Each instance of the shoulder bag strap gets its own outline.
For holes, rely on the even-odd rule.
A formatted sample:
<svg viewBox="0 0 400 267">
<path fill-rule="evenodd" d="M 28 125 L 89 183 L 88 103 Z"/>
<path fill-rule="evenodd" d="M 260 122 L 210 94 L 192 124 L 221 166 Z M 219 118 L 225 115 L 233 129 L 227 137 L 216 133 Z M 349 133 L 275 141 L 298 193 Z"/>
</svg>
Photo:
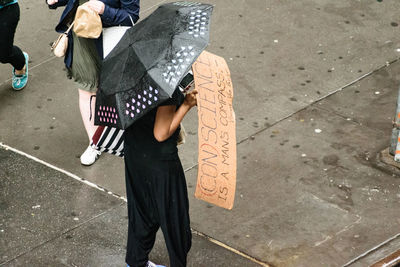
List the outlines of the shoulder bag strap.
<svg viewBox="0 0 400 267">
<path fill-rule="evenodd" d="M 135 25 L 132 19 L 131 15 L 129 15 L 130 21 L 131 19 L 132 26 L 134 26 Z"/>
<path fill-rule="evenodd" d="M 68 34 L 72 27 L 73 27 L 74 23 L 75 22 L 72 22 L 68 29 L 65 31 L 65 34 Z"/>
</svg>

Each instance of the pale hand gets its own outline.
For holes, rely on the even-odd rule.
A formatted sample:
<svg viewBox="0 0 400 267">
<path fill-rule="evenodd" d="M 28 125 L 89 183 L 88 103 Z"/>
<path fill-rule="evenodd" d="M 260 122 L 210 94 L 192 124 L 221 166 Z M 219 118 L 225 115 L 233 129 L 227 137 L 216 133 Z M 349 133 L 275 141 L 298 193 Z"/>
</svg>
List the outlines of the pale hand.
<svg viewBox="0 0 400 267">
<path fill-rule="evenodd" d="M 100 15 L 104 13 L 105 5 L 104 3 L 98 0 L 91 0 L 87 2 L 87 4 L 89 7 L 90 8 L 98 14 L 100 14 Z"/>
<path fill-rule="evenodd" d="M 47 0 L 47 4 L 50 5 L 52 5 L 58 2 L 58 0 Z"/>
<path fill-rule="evenodd" d="M 196 96 L 198 93 L 198 92 L 195 88 L 194 90 L 187 94 L 186 95 L 184 100 L 184 104 L 188 105 L 190 108 L 196 105 L 197 105 L 197 100 Z"/>
</svg>

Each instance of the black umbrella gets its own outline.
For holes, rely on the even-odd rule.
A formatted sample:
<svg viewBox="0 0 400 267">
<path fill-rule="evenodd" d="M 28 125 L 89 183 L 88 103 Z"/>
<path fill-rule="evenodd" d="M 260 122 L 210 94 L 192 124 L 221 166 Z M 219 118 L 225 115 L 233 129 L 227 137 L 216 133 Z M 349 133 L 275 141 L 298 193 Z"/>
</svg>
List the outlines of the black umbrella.
<svg viewBox="0 0 400 267">
<path fill-rule="evenodd" d="M 147 112 L 171 96 L 183 78 L 189 71 L 193 63 L 208 44 L 209 38 L 209 26 L 210 18 L 213 7 L 208 4 L 185 2 L 175 2 L 162 5 L 144 20 L 128 30 L 117 45 L 104 60 L 100 77 L 99 88 L 96 99 L 95 124 L 104 125 L 125 129 Z"/>
</svg>

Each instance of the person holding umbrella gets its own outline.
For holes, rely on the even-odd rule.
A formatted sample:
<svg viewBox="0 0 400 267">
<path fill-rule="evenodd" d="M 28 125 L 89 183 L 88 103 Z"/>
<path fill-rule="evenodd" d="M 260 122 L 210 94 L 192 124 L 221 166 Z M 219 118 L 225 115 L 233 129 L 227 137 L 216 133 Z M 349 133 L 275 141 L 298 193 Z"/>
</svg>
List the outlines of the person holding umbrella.
<svg viewBox="0 0 400 267">
<path fill-rule="evenodd" d="M 91 140 L 97 128 L 90 116 L 94 109 L 95 101 L 91 101 L 92 97 L 95 96 L 98 85 L 99 75 L 103 57 L 102 36 L 97 39 L 87 39 L 76 36 L 74 32 L 70 30 L 68 48 L 64 60 L 69 78 L 74 79 L 78 86 L 80 112 L 89 141 L 89 145 L 79 159 L 83 165 L 92 165 L 102 153 L 90 147 Z M 56 27 L 56 31 L 61 33 L 67 30 L 74 17 L 77 6 L 87 2 L 90 8 L 100 15 L 103 27 L 108 27 L 121 25 L 124 26 L 130 26 L 138 20 L 139 16 L 139 0 L 57 0 L 46 0 L 49 8 L 54 9 L 61 6 L 66 6 Z"/>
<path fill-rule="evenodd" d="M 124 151 L 126 190 L 128 206 L 128 234 L 126 260 L 129 267 L 157 266 L 149 261 L 148 256 L 153 247 L 158 229 L 162 230 L 168 251 L 171 267 L 181 267 L 187 265 L 187 255 L 191 245 L 191 234 L 189 214 L 189 204 L 185 176 L 178 154 L 177 146 L 180 130 L 180 124 L 187 112 L 197 104 L 195 89 L 185 95 L 180 91 L 186 91 L 190 85 L 192 65 L 209 43 L 209 28 L 213 5 L 183 1 L 162 4 L 146 18 L 127 31 L 119 42 L 103 61 L 99 88 L 96 98 L 95 123 L 99 125 L 124 129 Z"/>
<path fill-rule="evenodd" d="M 0 62 L 4 64 L 10 63 L 14 67 L 12 73 L 12 88 L 17 91 L 22 89 L 26 86 L 28 79 L 28 63 L 29 57 L 26 52 L 22 52 L 20 48 L 14 45 L 14 37 L 20 16 L 20 10 L 18 0 L 0 0 Z"/>
<path fill-rule="evenodd" d="M 196 95 L 198 91 L 194 90 L 185 96 L 177 88 L 171 98 L 163 102 L 157 107 L 150 111 L 125 130 L 125 158 L 126 187 L 128 206 L 128 216 L 129 220 L 126 262 L 132 267 L 157 266 L 148 261 L 148 256 L 154 244 L 157 231 L 161 227 L 169 254 L 171 267 L 179 267 L 186 266 L 187 256 L 191 246 L 191 234 L 189 214 L 189 206 L 185 176 L 178 154 L 177 143 L 180 127 L 180 123 L 189 110 L 197 104 Z"/>
</svg>

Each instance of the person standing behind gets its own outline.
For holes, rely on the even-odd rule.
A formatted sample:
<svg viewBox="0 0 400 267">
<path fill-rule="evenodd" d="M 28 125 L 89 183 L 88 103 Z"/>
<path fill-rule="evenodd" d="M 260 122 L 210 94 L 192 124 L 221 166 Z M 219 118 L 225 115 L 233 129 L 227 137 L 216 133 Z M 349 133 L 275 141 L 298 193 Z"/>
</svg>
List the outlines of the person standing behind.
<svg viewBox="0 0 400 267">
<path fill-rule="evenodd" d="M 20 48 L 14 45 L 14 37 L 15 33 L 20 17 L 20 10 L 18 0 L 0 0 L 0 62 L 4 64 L 10 63 L 13 67 L 12 76 L 12 88 L 15 90 L 22 90 L 26 86 L 28 79 L 28 65 L 29 57 L 26 52 L 22 52 Z"/>
<path fill-rule="evenodd" d="M 87 166 L 94 163 L 101 153 L 90 146 L 91 140 L 97 128 L 94 124 L 94 120 L 91 120 L 90 114 L 94 114 L 95 101 L 91 101 L 93 95 L 95 96 L 98 85 L 101 62 L 103 58 L 102 35 L 97 39 L 89 39 L 76 36 L 74 32 L 70 30 L 68 42 L 68 48 L 65 57 L 64 62 L 66 66 L 68 77 L 74 79 L 78 87 L 80 112 L 89 141 L 89 145 L 80 158 L 82 164 Z M 139 18 L 139 0 L 50 0 L 46 0 L 49 8 L 54 9 L 61 6 L 66 6 L 56 27 L 56 31 L 61 33 L 67 30 L 75 15 L 77 6 L 87 2 L 88 6 L 93 10 L 100 15 L 103 27 L 108 27 L 121 25 L 124 26 L 132 26 Z"/>
</svg>

